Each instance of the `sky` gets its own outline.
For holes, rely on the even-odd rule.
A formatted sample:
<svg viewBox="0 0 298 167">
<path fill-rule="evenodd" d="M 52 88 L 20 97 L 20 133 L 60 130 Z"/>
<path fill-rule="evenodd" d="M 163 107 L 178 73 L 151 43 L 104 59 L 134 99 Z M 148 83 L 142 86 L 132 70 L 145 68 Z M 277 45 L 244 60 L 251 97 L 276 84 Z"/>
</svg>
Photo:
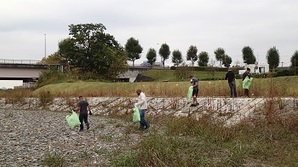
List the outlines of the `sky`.
<svg viewBox="0 0 298 167">
<path fill-rule="evenodd" d="M 280 52 L 280 66 L 289 66 L 291 57 L 298 48 L 298 0 L 292 0 L 0 0 L 0 59 L 6 59 L 39 60 L 58 51 L 58 43 L 69 36 L 69 24 L 102 23 L 107 28 L 106 32 L 114 36 L 123 47 L 130 37 L 137 39 L 143 48 L 141 58 L 134 63 L 139 64 L 146 60 L 146 55 L 150 47 L 158 51 L 161 45 L 165 43 L 169 45 L 171 51 L 180 50 L 185 61 L 188 48 L 192 45 L 198 47 L 198 53 L 205 51 L 209 53 L 209 60 L 215 60 L 214 50 L 220 47 L 233 59 L 232 65 L 238 61 L 242 63 L 242 47 L 247 46 L 252 48 L 259 64 L 266 63 L 266 55 L 268 50 L 275 46 Z M 171 65 L 171 58 L 166 61 L 166 65 Z M 160 56 L 157 56 L 157 61 L 160 61 Z"/>
</svg>

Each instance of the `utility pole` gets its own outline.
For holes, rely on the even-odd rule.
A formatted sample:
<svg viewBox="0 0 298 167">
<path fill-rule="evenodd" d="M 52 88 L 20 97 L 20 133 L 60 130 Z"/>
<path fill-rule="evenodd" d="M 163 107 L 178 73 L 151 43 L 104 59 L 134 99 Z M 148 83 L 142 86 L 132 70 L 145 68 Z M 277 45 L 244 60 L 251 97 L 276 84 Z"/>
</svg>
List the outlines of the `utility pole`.
<svg viewBox="0 0 298 167">
<path fill-rule="evenodd" d="M 44 53 L 44 58 L 48 57 L 46 55 L 46 34 L 44 34 L 44 50 L 45 48 Z"/>
</svg>

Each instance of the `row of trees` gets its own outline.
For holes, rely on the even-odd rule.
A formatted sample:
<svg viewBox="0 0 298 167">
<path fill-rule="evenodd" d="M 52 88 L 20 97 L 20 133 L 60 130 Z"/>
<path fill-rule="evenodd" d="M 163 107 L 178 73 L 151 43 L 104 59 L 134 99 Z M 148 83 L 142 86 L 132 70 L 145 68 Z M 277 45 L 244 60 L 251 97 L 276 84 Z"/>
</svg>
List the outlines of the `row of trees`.
<svg viewBox="0 0 298 167">
<path fill-rule="evenodd" d="M 126 70 L 127 64 L 127 60 L 132 61 L 134 66 L 135 60 L 140 59 L 143 49 L 138 40 L 132 37 L 128 39 L 124 48 L 119 44 L 112 35 L 105 32 L 106 28 L 103 24 L 79 24 L 75 25 L 69 25 L 69 33 L 70 37 L 59 42 L 59 48 L 57 52 L 41 61 L 48 63 L 56 63 L 69 64 L 80 69 L 83 73 L 92 75 L 97 74 L 96 76 L 102 76 L 105 78 L 112 78 L 116 76 L 120 73 Z M 197 46 L 191 45 L 187 51 L 186 60 L 191 61 L 193 66 L 197 60 L 199 66 L 207 66 L 209 61 L 209 55 L 207 52 L 203 51 L 198 54 Z M 182 53 L 178 49 L 171 52 L 168 44 L 164 43 L 161 46 L 158 52 L 161 57 L 162 64 L 165 65 L 165 61 L 169 58 L 172 52 L 172 61 L 176 67 L 183 62 Z M 267 53 L 267 61 L 271 69 L 276 68 L 279 64 L 279 50 L 272 46 Z M 229 67 L 232 61 L 232 58 L 228 56 L 223 48 L 217 48 L 214 52 L 215 58 L 222 65 Z M 256 60 L 252 50 L 249 46 L 245 46 L 242 50 L 242 57 L 244 62 L 248 64 L 253 64 Z M 157 51 L 151 47 L 146 54 L 147 61 L 152 65 L 156 62 Z M 292 65 L 294 68 L 298 62 L 298 51 L 295 52 L 291 59 Z"/>
<path fill-rule="evenodd" d="M 209 55 L 205 50 L 197 54 L 198 50 L 196 46 L 191 45 L 187 51 L 186 61 L 191 61 L 193 67 L 197 60 L 199 66 L 207 66 L 209 61 Z M 138 40 L 132 37 L 126 41 L 125 49 L 128 54 L 128 60 L 133 61 L 133 66 L 135 60 L 140 59 L 142 51 L 143 50 Z M 268 50 L 266 56 L 269 67 L 271 69 L 277 68 L 280 62 L 280 57 L 278 49 L 274 46 Z M 220 66 L 230 67 L 232 62 L 232 58 L 226 54 L 224 48 L 217 48 L 214 52 L 216 60 L 220 62 Z M 249 64 L 256 64 L 256 58 L 251 47 L 245 46 L 242 50 L 242 54 L 243 62 Z M 165 63 L 165 60 L 169 59 L 171 53 L 169 45 L 164 42 L 159 50 L 159 54 L 161 57 L 161 61 L 164 67 Z M 182 57 L 182 53 L 178 50 L 174 50 L 172 53 L 172 62 L 176 66 L 180 65 L 184 61 Z M 150 48 L 147 53 L 146 56 L 149 64 L 153 65 L 156 61 L 157 53 L 154 48 Z M 294 54 L 291 58 L 292 66 L 295 67 L 298 62 L 298 51 L 296 50 Z"/>
</svg>

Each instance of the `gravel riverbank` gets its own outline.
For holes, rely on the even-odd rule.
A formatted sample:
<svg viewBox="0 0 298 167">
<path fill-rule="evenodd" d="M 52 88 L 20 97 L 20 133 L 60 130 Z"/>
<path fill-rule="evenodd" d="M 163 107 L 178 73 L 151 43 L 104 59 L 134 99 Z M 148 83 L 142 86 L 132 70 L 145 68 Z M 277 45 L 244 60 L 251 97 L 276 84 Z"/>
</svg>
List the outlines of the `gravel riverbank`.
<svg viewBox="0 0 298 167">
<path fill-rule="evenodd" d="M 78 128 L 71 130 L 67 125 L 65 117 L 70 113 L 64 112 L 40 111 L 16 110 L 0 109 L 0 167 L 39 166 L 44 166 L 43 161 L 54 157 L 64 159 L 66 166 L 109 166 L 113 154 L 128 151 L 133 147 L 133 143 L 136 143 L 142 136 L 147 134 L 135 130 L 136 125 L 126 121 L 99 116 L 91 116 L 89 117 L 91 128 L 82 132 L 78 132 Z"/>
</svg>

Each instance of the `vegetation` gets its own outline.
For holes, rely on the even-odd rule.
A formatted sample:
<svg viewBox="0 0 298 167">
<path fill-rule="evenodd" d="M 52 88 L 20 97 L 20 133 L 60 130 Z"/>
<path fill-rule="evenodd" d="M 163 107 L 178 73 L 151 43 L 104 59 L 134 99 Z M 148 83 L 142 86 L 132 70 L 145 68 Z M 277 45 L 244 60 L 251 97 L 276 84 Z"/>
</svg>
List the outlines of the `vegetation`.
<svg viewBox="0 0 298 167">
<path fill-rule="evenodd" d="M 292 68 L 296 68 L 298 64 L 298 50 L 296 50 L 292 56 L 291 59 L 291 66 Z"/>
<path fill-rule="evenodd" d="M 278 67 L 280 59 L 278 48 L 277 50 L 276 47 L 273 47 L 269 49 L 267 53 L 267 63 L 269 64 L 269 68 L 272 69 L 274 69 Z"/>
<path fill-rule="evenodd" d="M 214 52 L 216 60 L 220 62 L 220 68 L 222 64 L 225 56 L 225 50 L 222 48 L 217 48 Z"/>
<path fill-rule="evenodd" d="M 232 62 L 232 58 L 225 54 L 223 58 L 223 63 L 224 67 L 230 67 L 230 66 Z"/>
<path fill-rule="evenodd" d="M 249 64 L 254 64 L 256 61 L 256 59 L 253 53 L 253 51 L 249 46 L 245 46 L 242 50 L 243 62 Z"/>
<path fill-rule="evenodd" d="M 191 45 L 187 51 L 187 60 L 190 60 L 192 64 L 192 66 L 194 66 L 194 62 L 196 62 L 198 58 L 197 54 L 198 50 L 196 46 Z"/>
<path fill-rule="evenodd" d="M 159 82 L 149 82 L 127 83 L 122 83 L 86 82 L 67 83 L 63 83 L 53 84 L 47 85 L 34 91 L 33 94 L 35 96 L 39 95 L 39 91 L 47 91 L 51 92 L 51 95 L 56 96 L 62 97 L 83 95 L 93 97 L 97 96 L 102 97 L 118 97 L 135 96 L 135 90 L 138 88 L 142 89 L 148 96 L 155 97 L 186 97 L 187 90 L 190 85 L 189 81 L 183 82 Z M 288 77 L 266 78 L 253 78 L 252 85 L 250 91 L 252 97 L 294 97 L 298 96 L 298 90 L 296 85 L 298 81 L 298 77 L 296 76 L 294 77 Z M 226 80 L 217 80 L 215 81 L 199 81 L 199 96 L 206 97 L 221 96 L 225 96 L 229 95 L 229 89 Z M 242 95 L 241 81 L 239 78 L 240 85 L 237 89 L 238 95 Z M 156 71 L 155 75 L 158 75 L 158 71 Z M 173 72 L 171 75 L 175 75 Z"/>
<path fill-rule="evenodd" d="M 60 64 L 62 60 L 60 59 L 62 59 L 60 54 L 58 52 L 54 52 L 56 53 L 50 55 L 46 57 L 43 57 L 41 61 L 40 62 L 40 63 L 45 64 Z"/>
<path fill-rule="evenodd" d="M 141 54 L 143 49 L 139 43 L 140 42 L 132 37 L 129 39 L 128 39 L 125 45 L 125 51 L 127 52 L 128 56 L 127 55 L 128 60 L 133 62 L 133 67 L 134 65 L 134 61 L 138 59 L 140 59 L 140 54 Z"/>
<path fill-rule="evenodd" d="M 105 78 L 110 79 L 116 77 L 120 73 L 124 71 L 126 66 L 126 54 L 124 50 L 112 35 L 104 32 L 106 29 L 103 24 L 83 24 L 73 25 L 73 24 L 69 26 L 70 34 L 69 32 L 70 38 L 65 39 L 59 43 L 59 51 L 58 51 L 62 58 L 63 62 L 71 65 L 76 68 L 80 69 L 82 73 L 87 74 L 92 78 Z"/>
<path fill-rule="evenodd" d="M 169 44 L 168 46 L 165 42 L 164 44 L 162 44 L 160 49 L 159 50 L 159 55 L 161 56 L 161 60 L 164 67 L 165 65 L 165 60 L 167 60 L 168 59 L 171 52 L 169 46 Z"/>
<path fill-rule="evenodd" d="M 172 62 L 173 62 L 175 66 L 177 66 L 183 62 L 182 55 L 180 51 L 178 50 L 174 50 L 172 53 L 173 57 L 172 55 Z"/>
<path fill-rule="evenodd" d="M 62 155 L 55 153 L 47 153 L 44 158 L 43 161 L 43 165 L 50 167 L 62 167 L 67 166 L 64 158 Z"/>
<path fill-rule="evenodd" d="M 193 166 L 215 166 L 219 167 L 232 166 L 298 166 L 297 158 L 298 152 L 296 148 L 298 144 L 297 138 L 298 136 L 296 125 L 298 124 L 298 115 L 294 114 L 288 117 L 282 117 L 276 116 L 270 125 L 266 119 L 251 120 L 245 120 L 241 123 L 233 127 L 224 127 L 219 124 L 212 123 L 211 117 L 202 117 L 199 121 L 188 118 L 163 118 L 163 120 L 156 120 L 157 125 L 156 129 L 165 129 L 162 132 L 154 129 L 150 129 L 150 135 L 142 139 L 137 146 L 135 151 L 128 154 L 127 153 L 111 158 L 113 166 L 175 166 L 180 166 L 184 167 Z"/>
<path fill-rule="evenodd" d="M 147 53 L 147 57 L 146 55 L 148 62 L 151 66 L 155 63 L 157 54 L 156 55 L 156 50 L 152 48 L 151 47 Z"/>
<path fill-rule="evenodd" d="M 209 56 L 207 52 L 203 51 L 199 54 L 198 58 L 199 57 L 198 65 L 201 66 L 207 66 L 209 61 Z"/>
</svg>

